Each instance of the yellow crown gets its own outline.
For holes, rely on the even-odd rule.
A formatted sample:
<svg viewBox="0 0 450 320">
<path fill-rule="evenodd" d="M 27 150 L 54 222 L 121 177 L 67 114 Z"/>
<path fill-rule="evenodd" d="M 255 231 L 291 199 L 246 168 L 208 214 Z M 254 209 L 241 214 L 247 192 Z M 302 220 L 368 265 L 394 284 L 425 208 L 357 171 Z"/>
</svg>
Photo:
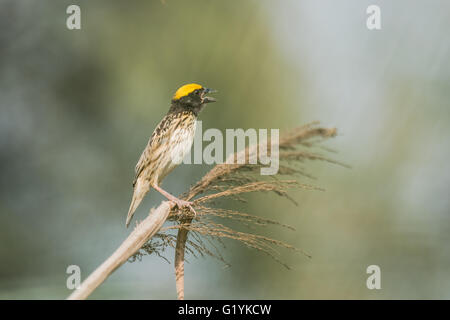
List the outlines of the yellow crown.
<svg viewBox="0 0 450 320">
<path fill-rule="evenodd" d="M 177 100 L 183 97 L 188 95 L 194 91 L 198 89 L 201 89 L 202 87 L 201 85 L 193 83 L 189 84 L 184 85 L 178 89 L 175 93 L 173 97 L 173 100 Z"/>
</svg>

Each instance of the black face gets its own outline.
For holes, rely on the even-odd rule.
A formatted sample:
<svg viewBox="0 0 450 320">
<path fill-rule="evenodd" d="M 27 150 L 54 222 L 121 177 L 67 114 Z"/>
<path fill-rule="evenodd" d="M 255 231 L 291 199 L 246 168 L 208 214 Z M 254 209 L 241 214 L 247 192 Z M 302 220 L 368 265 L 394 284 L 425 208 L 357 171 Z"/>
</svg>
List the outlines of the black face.
<svg viewBox="0 0 450 320">
<path fill-rule="evenodd" d="M 215 92 L 216 91 L 208 88 L 202 88 L 195 90 L 189 94 L 173 102 L 175 104 L 186 109 L 190 109 L 197 113 L 203 108 L 205 104 L 214 102 L 216 101 L 214 98 L 206 96 L 206 94 Z"/>
</svg>

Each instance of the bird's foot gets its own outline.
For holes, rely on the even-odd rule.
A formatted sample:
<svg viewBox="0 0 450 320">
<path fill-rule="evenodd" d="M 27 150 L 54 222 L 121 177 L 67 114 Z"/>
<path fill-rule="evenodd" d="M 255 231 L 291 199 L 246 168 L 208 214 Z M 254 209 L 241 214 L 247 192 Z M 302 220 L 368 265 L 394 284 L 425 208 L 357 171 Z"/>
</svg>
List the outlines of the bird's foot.
<svg viewBox="0 0 450 320">
<path fill-rule="evenodd" d="M 194 217 L 198 216 L 195 210 L 192 205 L 194 203 L 192 202 L 179 199 L 173 200 L 174 201 L 179 209 L 183 209 L 181 208 L 185 207 L 189 208 L 194 214 Z"/>
<path fill-rule="evenodd" d="M 193 203 L 188 201 L 182 200 L 172 195 L 160 187 L 156 184 L 152 187 L 163 195 L 169 200 L 175 203 L 180 210 L 184 207 L 187 207 L 194 213 L 194 217 L 198 216 L 195 210 L 192 205 Z"/>
</svg>

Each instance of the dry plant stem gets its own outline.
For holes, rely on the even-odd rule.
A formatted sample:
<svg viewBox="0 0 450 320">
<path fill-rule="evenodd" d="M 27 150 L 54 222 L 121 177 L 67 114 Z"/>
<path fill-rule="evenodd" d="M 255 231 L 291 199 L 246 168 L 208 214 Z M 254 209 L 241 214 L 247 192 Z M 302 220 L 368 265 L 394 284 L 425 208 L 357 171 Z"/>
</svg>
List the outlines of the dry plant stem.
<svg viewBox="0 0 450 320">
<path fill-rule="evenodd" d="M 80 287 L 73 292 L 68 298 L 70 300 L 76 300 L 85 299 L 102 283 L 103 283 L 110 274 L 124 263 L 150 239 L 161 228 L 175 204 L 172 202 L 164 201 L 156 209 L 151 211 L 148 217 L 141 222 L 131 233 L 128 237 L 112 255 L 103 263 L 82 283 Z"/>
<path fill-rule="evenodd" d="M 185 247 L 187 239 L 188 233 L 187 229 L 182 228 L 178 232 L 175 253 L 175 270 L 176 284 L 177 296 L 178 300 L 184 300 L 184 263 Z M 190 219 L 189 223 L 192 221 Z"/>
</svg>

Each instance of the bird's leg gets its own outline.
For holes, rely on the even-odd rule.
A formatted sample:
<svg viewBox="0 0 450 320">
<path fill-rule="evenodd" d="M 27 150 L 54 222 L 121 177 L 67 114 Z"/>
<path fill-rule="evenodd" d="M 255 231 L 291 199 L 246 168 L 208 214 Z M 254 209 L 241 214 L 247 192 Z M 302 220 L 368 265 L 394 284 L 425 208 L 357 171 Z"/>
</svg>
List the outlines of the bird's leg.
<svg viewBox="0 0 450 320">
<path fill-rule="evenodd" d="M 192 206 L 192 202 L 187 201 L 180 199 L 176 197 L 164 190 L 160 187 L 154 183 L 153 188 L 159 192 L 169 200 L 175 202 L 179 209 L 180 209 L 183 207 L 187 207 L 193 212 L 195 216 L 197 215 L 196 212 Z"/>
</svg>

